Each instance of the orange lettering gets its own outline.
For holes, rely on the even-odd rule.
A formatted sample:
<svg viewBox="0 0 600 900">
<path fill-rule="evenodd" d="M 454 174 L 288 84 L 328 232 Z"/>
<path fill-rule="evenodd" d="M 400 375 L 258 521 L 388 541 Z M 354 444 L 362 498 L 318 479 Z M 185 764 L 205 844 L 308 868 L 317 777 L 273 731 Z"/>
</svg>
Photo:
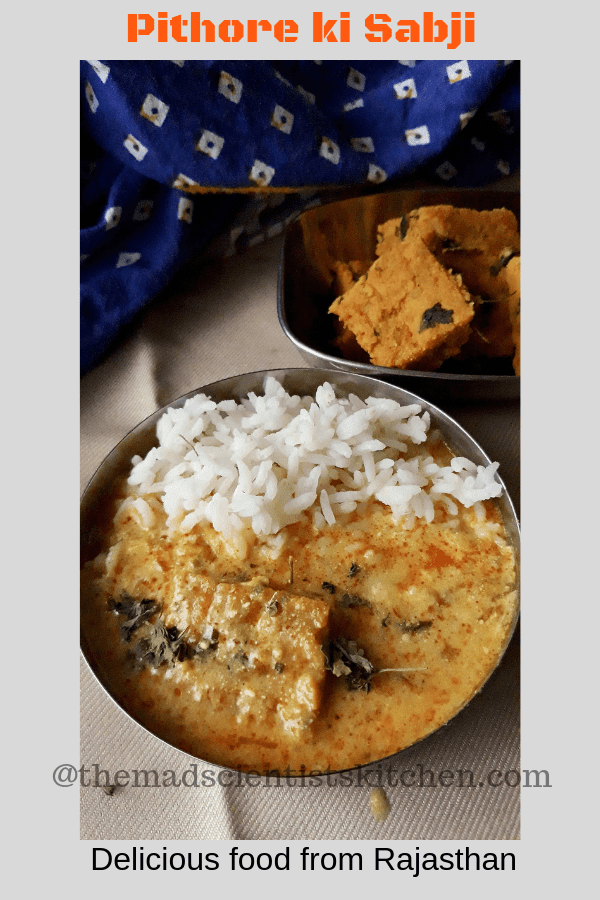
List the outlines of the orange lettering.
<svg viewBox="0 0 600 900">
<path fill-rule="evenodd" d="M 342 12 L 340 16 L 340 38 L 341 42 L 350 42 L 350 12 Z"/>
<path fill-rule="evenodd" d="M 168 12 L 158 12 L 158 42 L 168 42 Z"/>
<path fill-rule="evenodd" d="M 461 12 L 451 12 L 451 42 L 447 44 L 447 49 L 456 49 L 461 42 Z"/>
<path fill-rule="evenodd" d="M 475 29 L 475 21 L 474 23 L 475 16 L 475 12 L 466 12 L 465 17 L 464 30 L 465 34 L 464 36 L 465 42 L 475 42 L 475 37 L 474 33 Z"/>
<path fill-rule="evenodd" d="M 423 42 L 441 42 L 445 40 L 448 34 L 448 27 L 444 20 L 437 20 L 433 21 L 433 12 L 424 12 L 423 21 Z M 434 29 L 436 26 L 438 30 L 437 36 L 434 36 Z"/>
<path fill-rule="evenodd" d="M 210 42 L 215 42 L 216 38 L 215 26 L 213 22 L 207 19 L 201 20 L 200 13 L 196 12 L 191 12 L 190 40 L 193 42 L 201 42 L 201 26 L 203 26 L 205 30 L 205 41 Z"/>
<path fill-rule="evenodd" d="M 392 37 L 392 28 L 386 23 L 391 21 L 390 17 L 386 14 L 370 14 L 365 20 L 365 24 L 370 33 L 365 35 L 370 42 L 386 42 Z M 380 37 L 374 32 L 381 32 Z M 377 22 L 378 18 L 382 22 Z"/>
<path fill-rule="evenodd" d="M 171 26 L 171 32 L 175 40 L 179 42 L 187 42 L 187 36 L 182 35 L 182 25 L 186 27 L 188 23 L 187 20 L 182 20 L 181 14 L 171 18 L 170 22 Z"/>
<path fill-rule="evenodd" d="M 400 20 L 396 23 L 400 27 L 395 35 L 396 39 L 400 42 L 419 42 L 420 38 L 420 29 L 418 23 L 414 20 Z"/>
<path fill-rule="evenodd" d="M 298 26 L 294 20 L 289 20 L 279 20 L 274 27 L 274 34 L 277 40 L 281 42 L 294 42 L 297 40 Z"/>
<path fill-rule="evenodd" d="M 333 31 L 339 20 L 333 19 L 323 22 L 323 14 L 320 12 L 313 12 L 313 42 L 320 42 L 326 40 L 330 43 L 339 41 Z M 342 12 L 340 16 L 340 42 L 350 42 L 350 12 Z"/>
<path fill-rule="evenodd" d="M 238 42 L 243 38 L 244 32 L 244 28 L 242 24 L 239 20 L 223 20 L 219 25 L 218 30 L 219 38 L 225 42 Z M 229 37 L 229 28 L 231 25 L 233 29 L 233 35 Z"/>
<path fill-rule="evenodd" d="M 148 14 L 128 14 L 128 42 L 137 42 L 137 35 L 149 35 L 154 29 L 154 18 Z M 138 20 L 143 20 L 143 27 L 138 28 Z"/>
</svg>

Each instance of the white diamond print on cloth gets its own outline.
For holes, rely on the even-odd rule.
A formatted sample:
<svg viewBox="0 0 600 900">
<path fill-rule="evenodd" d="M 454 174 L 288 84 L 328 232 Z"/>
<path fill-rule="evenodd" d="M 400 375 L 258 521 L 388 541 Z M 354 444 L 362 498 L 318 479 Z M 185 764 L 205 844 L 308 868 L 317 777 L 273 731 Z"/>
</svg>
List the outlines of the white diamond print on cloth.
<svg viewBox="0 0 600 900">
<path fill-rule="evenodd" d="M 196 145 L 196 148 L 207 155 L 214 160 L 217 159 L 224 145 L 224 138 L 210 131 L 205 129 Z"/>
<path fill-rule="evenodd" d="M 474 109 L 459 115 L 460 126 L 462 130 L 467 124 L 474 116 L 477 110 Z"/>
<path fill-rule="evenodd" d="M 92 67 L 102 82 L 106 83 L 108 77 L 110 72 L 110 68 L 104 64 L 97 60 L 86 60 Z"/>
<path fill-rule="evenodd" d="M 271 181 L 275 173 L 275 169 L 257 159 L 256 159 L 249 174 L 249 179 L 260 186 L 268 185 Z"/>
<path fill-rule="evenodd" d="M 145 221 L 149 219 L 151 215 L 153 207 L 153 201 L 149 199 L 139 201 L 135 209 L 132 217 L 134 221 Z"/>
<path fill-rule="evenodd" d="M 411 98 L 413 99 L 417 97 L 416 85 L 414 79 L 410 78 L 393 85 L 397 99 L 407 99 Z"/>
<path fill-rule="evenodd" d="M 243 86 L 242 82 L 233 76 L 222 70 L 220 77 L 218 87 L 218 92 L 229 100 L 234 103 L 239 103 L 242 95 Z"/>
<path fill-rule="evenodd" d="M 458 174 L 456 169 L 449 161 L 445 161 L 436 169 L 436 173 L 441 179 L 446 181 L 450 180 Z"/>
<path fill-rule="evenodd" d="M 367 178 L 369 181 L 376 184 L 384 182 L 387 178 L 387 172 L 380 167 L 376 165 L 371 163 L 369 166 Z"/>
<path fill-rule="evenodd" d="M 104 219 L 105 217 L 105 224 L 106 230 L 116 227 L 119 223 L 121 218 L 122 211 L 122 207 L 109 207 L 105 212 Z"/>
<path fill-rule="evenodd" d="M 368 137 L 352 138 L 350 142 L 353 150 L 360 152 L 366 152 L 370 153 L 375 151 L 373 140 L 372 138 L 367 136 Z"/>
<path fill-rule="evenodd" d="M 360 91 L 364 91 L 366 82 L 366 76 L 354 68 L 350 67 L 347 79 L 348 86 Z"/>
<path fill-rule="evenodd" d="M 411 68 L 415 67 L 416 60 L 397 60 L 400 64 Z"/>
<path fill-rule="evenodd" d="M 319 151 L 320 156 L 337 165 L 340 160 L 340 150 L 337 144 L 327 137 L 323 137 L 321 143 Z"/>
<path fill-rule="evenodd" d="M 499 160 L 496 167 L 502 175 L 506 176 L 510 174 L 510 166 L 507 162 L 503 160 Z"/>
<path fill-rule="evenodd" d="M 287 86 L 291 88 L 293 87 L 292 83 L 288 80 L 277 70 L 273 70 L 273 75 L 277 78 L 283 83 Z"/>
<path fill-rule="evenodd" d="M 177 177 L 172 183 L 172 188 L 183 189 L 187 187 L 197 187 L 198 183 L 192 180 L 192 179 L 181 173 Z"/>
<path fill-rule="evenodd" d="M 148 93 L 141 108 L 140 114 L 158 127 L 162 126 L 169 110 L 169 106 L 153 95 Z"/>
<path fill-rule="evenodd" d="M 511 125 L 510 117 L 504 108 L 489 112 L 488 115 L 501 129 L 509 134 L 515 132 Z"/>
<path fill-rule="evenodd" d="M 95 113 L 98 107 L 98 101 L 90 84 L 86 80 L 85 87 L 85 95 L 92 113 Z"/>
<path fill-rule="evenodd" d="M 139 161 L 143 160 L 149 149 L 143 145 L 140 141 L 136 139 L 133 135 L 129 134 L 123 143 L 124 146 L 138 162 Z"/>
<path fill-rule="evenodd" d="M 416 128 L 405 130 L 405 139 L 409 146 L 415 146 L 424 145 L 430 143 L 430 136 L 427 125 L 423 125 Z"/>
<path fill-rule="evenodd" d="M 177 217 L 178 219 L 190 224 L 192 223 L 194 204 L 192 200 L 186 197 L 179 198 Z"/>
<path fill-rule="evenodd" d="M 346 112 L 352 111 L 354 109 L 360 108 L 364 106 L 364 102 L 363 98 L 358 98 L 357 100 L 350 102 L 346 103 L 343 107 L 343 111 Z"/>
<path fill-rule="evenodd" d="M 446 67 L 448 81 L 451 83 L 455 83 L 470 77 L 471 74 L 467 60 L 463 60 Z"/>
<path fill-rule="evenodd" d="M 481 152 L 486 149 L 485 148 L 485 144 L 484 142 L 479 140 L 475 137 L 471 138 L 471 145 L 477 150 Z"/>
<path fill-rule="evenodd" d="M 137 262 L 141 257 L 141 253 L 137 252 L 121 252 L 118 257 L 116 267 L 119 268 L 131 265 Z"/>
<path fill-rule="evenodd" d="M 170 61 L 181 68 L 184 66 L 185 62 L 185 60 L 172 60 Z"/>
<path fill-rule="evenodd" d="M 294 119 L 294 115 L 280 105 L 276 104 L 270 119 L 270 124 L 281 131 L 286 134 L 290 134 L 293 126 Z"/>
<path fill-rule="evenodd" d="M 316 101 L 316 98 L 314 94 L 304 89 L 302 86 L 298 85 L 296 89 L 305 100 L 311 105 L 315 105 Z"/>
</svg>

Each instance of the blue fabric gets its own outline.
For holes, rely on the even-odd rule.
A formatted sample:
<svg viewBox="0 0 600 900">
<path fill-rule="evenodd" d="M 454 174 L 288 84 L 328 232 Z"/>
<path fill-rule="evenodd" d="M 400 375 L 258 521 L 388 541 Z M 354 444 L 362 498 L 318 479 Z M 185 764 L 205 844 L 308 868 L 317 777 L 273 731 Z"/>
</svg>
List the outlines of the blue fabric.
<svg viewBox="0 0 600 900">
<path fill-rule="evenodd" d="M 83 61 L 81 65 L 82 129 L 81 174 L 81 372 L 95 365 L 138 311 L 159 292 L 190 257 L 206 248 L 226 256 L 277 230 L 321 192 L 350 185 L 383 191 L 399 184 L 404 176 L 414 173 L 439 184 L 477 186 L 514 171 L 519 166 L 520 108 L 519 65 L 510 61 L 276 61 L 141 61 Z"/>
</svg>

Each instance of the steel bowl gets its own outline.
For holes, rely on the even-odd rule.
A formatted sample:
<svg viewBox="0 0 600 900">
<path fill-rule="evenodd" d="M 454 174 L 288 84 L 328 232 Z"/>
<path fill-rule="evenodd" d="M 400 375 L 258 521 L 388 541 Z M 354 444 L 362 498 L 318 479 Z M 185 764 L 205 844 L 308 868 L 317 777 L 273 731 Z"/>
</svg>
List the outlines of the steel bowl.
<svg viewBox="0 0 600 900">
<path fill-rule="evenodd" d="M 379 378 L 402 386 L 432 400 L 514 400 L 520 396 L 520 378 L 513 374 L 511 365 L 505 361 L 490 360 L 485 372 L 427 372 L 397 369 L 344 359 L 333 344 L 333 318 L 327 311 L 334 299 L 328 262 L 330 258 L 342 261 L 375 257 L 377 226 L 388 219 L 400 216 L 420 206 L 446 204 L 480 210 L 508 207 L 519 219 L 520 195 L 517 191 L 500 189 L 423 188 L 379 193 L 342 200 L 309 209 L 287 227 L 283 241 L 278 280 L 278 318 L 283 331 L 311 366 L 329 368 L 342 372 Z"/>
<path fill-rule="evenodd" d="M 262 393 L 265 379 L 269 375 L 278 379 L 290 394 L 313 395 L 319 385 L 326 381 L 333 385 L 338 396 L 343 397 L 352 393 L 364 399 L 370 396 L 393 399 L 403 404 L 418 403 L 431 414 L 432 425 L 439 429 L 448 444 L 457 455 L 466 456 L 479 465 L 489 465 L 491 461 L 482 449 L 456 421 L 431 403 L 399 386 L 361 375 L 330 370 L 301 368 L 255 372 L 232 377 L 191 391 L 168 405 L 171 409 L 181 407 L 187 399 L 198 393 L 205 393 L 217 402 L 226 399 L 234 399 L 238 402 L 250 392 Z M 81 565 L 95 557 L 102 548 L 102 524 L 106 522 L 106 505 L 115 481 L 130 471 L 132 457 L 136 454 L 143 456 L 156 444 L 156 426 L 167 407 L 158 410 L 129 432 L 102 462 L 88 484 L 81 498 L 80 537 Z M 103 689 L 127 716 L 137 722 L 140 727 L 171 746 L 159 733 L 151 732 L 129 712 L 125 711 L 107 686 L 103 671 L 103 663 L 95 648 L 94 628 L 85 626 L 86 616 L 81 612 L 81 652 L 89 668 Z M 513 505 L 504 484 L 504 489 L 497 501 L 502 514 L 508 538 L 514 548 L 518 579 L 520 544 L 520 529 Z M 517 622 L 519 612 L 515 612 L 515 619 L 501 652 L 474 693 L 466 699 L 461 709 L 479 692 L 499 663 L 507 647 Z M 214 765 L 210 759 L 200 761 Z M 379 759 L 370 761 L 376 763 L 384 761 Z"/>
</svg>

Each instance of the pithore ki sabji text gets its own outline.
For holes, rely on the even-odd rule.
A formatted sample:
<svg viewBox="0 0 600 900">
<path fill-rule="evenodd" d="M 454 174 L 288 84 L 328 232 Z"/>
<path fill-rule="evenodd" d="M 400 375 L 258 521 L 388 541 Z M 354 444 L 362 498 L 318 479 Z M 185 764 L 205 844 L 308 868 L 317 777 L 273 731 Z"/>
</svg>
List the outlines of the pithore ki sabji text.
<svg viewBox="0 0 600 900">
<path fill-rule="evenodd" d="M 362 871 L 364 866 L 378 871 L 396 871 L 414 877 L 429 871 L 516 871 L 516 858 L 513 852 L 474 852 L 469 847 L 445 852 L 421 852 L 418 846 L 413 850 L 398 852 L 387 846 L 375 846 L 371 860 L 363 859 L 362 852 L 318 852 L 305 845 L 298 853 L 295 860 L 291 859 L 289 846 L 279 852 L 262 852 L 255 854 L 234 846 L 221 858 L 218 852 L 171 852 L 164 845 L 161 850 L 145 850 L 143 846 L 135 846 L 128 852 L 114 852 L 105 847 L 92 847 L 92 868 L 96 871 L 115 869 L 121 871 L 197 870 L 216 871 L 222 866 L 232 871 L 271 870 L 334 871 Z"/>
<path fill-rule="evenodd" d="M 137 42 L 141 39 L 151 38 L 160 43 L 174 42 L 211 43 L 254 43 L 271 39 L 281 42 L 295 43 L 300 35 L 300 27 L 294 19 L 282 18 L 276 21 L 265 19 L 224 19 L 220 21 L 203 17 L 199 11 L 172 15 L 168 12 L 159 12 L 154 15 L 147 13 L 128 13 L 127 18 L 127 42 Z M 426 43 L 445 44 L 446 49 L 456 49 L 463 43 L 475 43 L 475 12 L 451 12 L 450 20 L 435 17 L 433 12 L 426 11 L 413 18 L 397 18 L 383 12 L 370 13 L 363 19 L 362 34 L 370 43 L 384 43 L 394 40 L 401 43 Z M 314 43 L 351 43 L 351 13 L 341 11 L 338 17 L 330 18 L 321 12 L 313 12 L 310 37 Z"/>
</svg>

